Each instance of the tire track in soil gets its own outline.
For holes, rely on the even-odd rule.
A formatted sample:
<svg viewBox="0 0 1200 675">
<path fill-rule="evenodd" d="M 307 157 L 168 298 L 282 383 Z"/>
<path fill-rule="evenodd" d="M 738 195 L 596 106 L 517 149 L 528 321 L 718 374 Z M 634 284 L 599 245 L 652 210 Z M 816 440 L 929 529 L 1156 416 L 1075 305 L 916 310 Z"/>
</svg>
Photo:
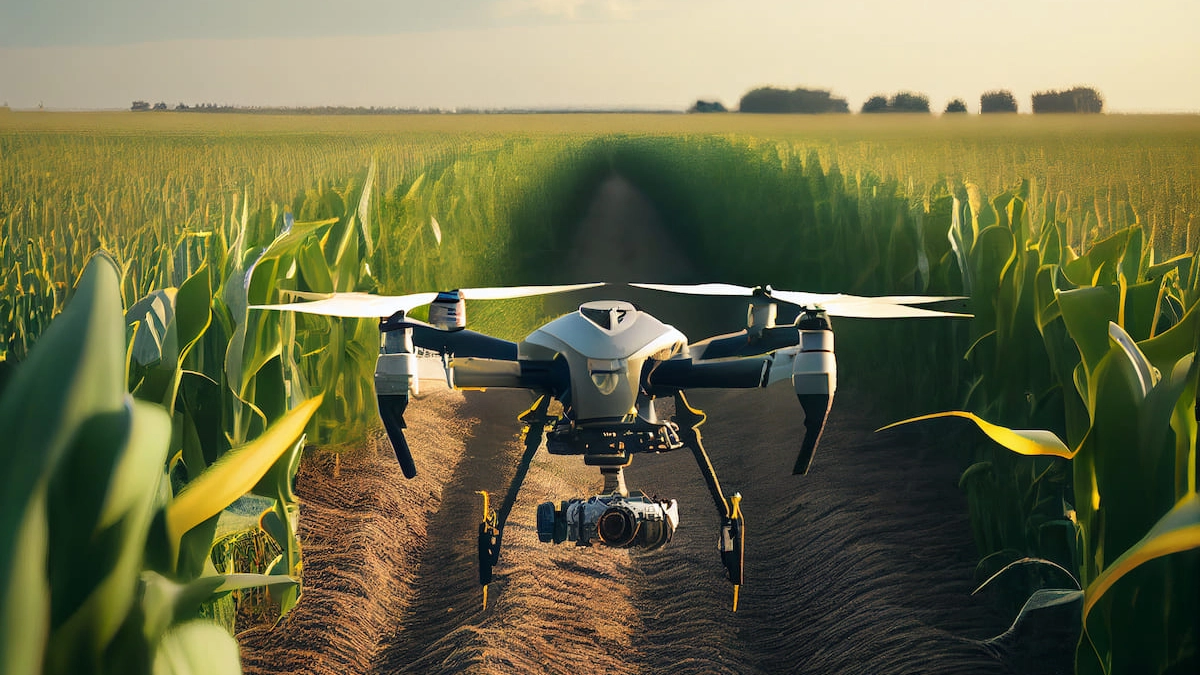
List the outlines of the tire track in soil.
<svg viewBox="0 0 1200 675">
<path fill-rule="evenodd" d="M 863 397 L 839 393 L 810 475 L 793 477 L 790 472 L 803 431 L 802 414 L 791 390 L 784 389 L 737 392 L 697 392 L 689 401 L 709 414 L 701 435 L 727 495 L 741 491 L 747 524 L 746 575 L 737 614 L 730 613 L 732 591 L 715 550 L 719 519 L 690 453 L 642 457 L 628 471 L 631 485 L 680 500 L 681 524 L 670 550 L 634 556 L 639 572 L 635 585 L 642 616 L 646 672 L 701 673 L 1006 673 L 991 653 L 974 641 L 1000 633 L 1007 623 L 981 600 L 970 598 L 975 561 L 963 497 L 957 489 L 957 469 L 942 452 L 931 452 L 903 434 L 872 435 L 868 416 L 855 409 Z"/>
<path fill-rule="evenodd" d="M 428 515 L 438 509 L 443 487 L 463 453 L 465 440 L 477 421 L 461 417 L 462 394 L 442 390 L 417 401 L 423 413 L 409 416 L 409 433 L 424 449 L 420 474 L 411 481 L 405 480 L 381 428 L 360 451 L 345 453 L 337 464 L 332 453 L 306 454 L 295 482 L 300 504 L 299 534 L 304 554 L 303 591 L 300 601 L 277 628 L 256 626 L 239 633 L 244 671 L 248 673 L 369 673 L 382 636 L 389 633 L 395 617 L 409 605 L 414 573 L 423 553 Z"/>
<path fill-rule="evenodd" d="M 500 562 L 495 568 L 488 609 L 482 610 L 477 561 L 476 537 L 483 501 L 473 491 L 486 488 L 492 495 L 492 508 L 499 507 L 524 448 L 516 417 L 533 402 L 527 393 L 494 391 L 483 394 L 467 392 L 464 414 L 481 419 L 448 486 L 440 510 L 428 521 L 426 551 L 414 578 L 412 603 L 399 619 L 399 629 L 386 641 L 372 672 L 382 673 L 625 673 L 638 671 L 627 660 L 638 618 L 626 580 L 631 567 L 628 552 L 541 544 L 536 538 L 536 506 L 539 502 L 599 491 L 600 481 L 597 472 L 580 472 L 577 458 L 554 457 L 540 449 L 531 466 L 505 530 Z"/>
</svg>

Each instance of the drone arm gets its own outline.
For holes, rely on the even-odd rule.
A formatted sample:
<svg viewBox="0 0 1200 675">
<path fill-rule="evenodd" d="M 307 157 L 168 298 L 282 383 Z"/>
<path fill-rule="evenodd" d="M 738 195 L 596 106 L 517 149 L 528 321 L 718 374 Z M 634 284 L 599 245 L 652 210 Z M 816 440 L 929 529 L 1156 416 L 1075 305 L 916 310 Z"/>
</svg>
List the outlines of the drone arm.
<svg viewBox="0 0 1200 675">
<path fill-rule="evenodd" d="M 503 360 L 517 360 L 517 346 L 515 342 L 493 337 L 468 329 L 464 329 L 449 331 L 440 329 L 425 323 L 406 318 L 385 320 L 381 325 L 381 330 L 385 333 L 397 330 L 411 330 L 413 344 L 419 348 L 443 354 L 451 354 L 458 357 L 473 357 Z"/>
<path fill-rule="evenodd" d="M 737 333 L 710 338 L 688 346 L 693 359 L 697 361 L 764 355 L 782 349 L 798 345 L 800 340 L 799 331 L 793 326 L 781 326 L 760 329 L 757 334 L 752 335 L 748 329 Z"/>
<path fill-rule="evenodd" d="M 694 359 L 675 359 L 652 364 L 645 377 L 644 390 L 653 395 L 666 395 L 674 391 L 697 388 L 748 388 L 765 387 L 790 379 L 804 413 L 805 430 L 792 474 L 806 474 L 810 467 L 828 415 L 836 388 L 836 363 L 833 346 L 833 334 L 825 317 L 805 316 L 792 331 L 798 337 L 793 346 L 783 347 L 768 356 L 735 358 L 718 361 L 698 361 Z"/>
<path fill-rule="evenodd" d="M 706 388 L 756 388 L 765 386 L 770 367 L 771 357 L 749 357 L 715 362 L 696 362 L 690 359 L 673 359 L 655 363 L 647 371 L 645 384 L 648 391 L 665 394 L 685 389 Z"/>
<path fill-rule="evenodd" d="M 515 388 L 547 393 L 558 399 L 569 385 L 569 372 L 565 359 L 557 358 L 550 360 L 510 360 L 475 358 L 453 358 L 449 363 L 452 385 L 458 389 Z"/>
</svg>

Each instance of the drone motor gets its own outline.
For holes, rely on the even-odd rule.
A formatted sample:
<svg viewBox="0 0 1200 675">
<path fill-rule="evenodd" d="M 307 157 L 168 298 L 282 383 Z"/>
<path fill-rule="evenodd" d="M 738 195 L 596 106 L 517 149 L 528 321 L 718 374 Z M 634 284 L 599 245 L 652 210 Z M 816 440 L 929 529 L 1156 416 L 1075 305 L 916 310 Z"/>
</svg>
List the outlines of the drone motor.
<svg viewBox="0 0 1200 675">
<path fill-rule="evenodd" d="M 447 331 L 453 331 L 460 330 L 466 327 L 466 316 L 465 301 L 461 292 L 456 290 L 445 292 L 439 292 L 436 297 L 429 305 L 429 323 L 435 327 Z"/>
</svg>

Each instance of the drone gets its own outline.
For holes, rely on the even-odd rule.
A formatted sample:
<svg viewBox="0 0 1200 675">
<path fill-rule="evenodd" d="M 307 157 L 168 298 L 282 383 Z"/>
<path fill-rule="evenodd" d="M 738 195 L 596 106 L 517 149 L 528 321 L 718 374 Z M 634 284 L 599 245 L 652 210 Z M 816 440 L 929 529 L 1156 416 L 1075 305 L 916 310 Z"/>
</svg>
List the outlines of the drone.
<svg viewBox="0 0 1200 675">
<path fill-rule="evenodd" d="M 718 388 L 753 389 L 790 381 L 803 411 L 805 429 L 792 474 L 808 474 L 837 388 L 831 317 L 882 318 L 968 317 L 962 314 L 912 306 L 965 298 L 936 296 L 862 296 L 800 292 L 717 283 L 690 285 L 631 283 L 632 287 L 679 294 L 748 298 L 745 329 L 691 343 L 682 332 L 622 299 L 593 301 L 538 328 L 518 343 L 466 329 L 466 300 L 508 299 L 581 290 L 607 285 L 601 282 L 585 284 L 464 289 L 397 296 L 378 296 L 364 293 L 298 294 L 308 301 L 253 307 L 333 316 L 380 319 L 381 345 L 374 377 L 379 414 L 404 476 L 415 477 L 416 466 L 404 432 L 404 414 L 427 369 L 424 354 L 437 358 L 448 386 L 458 390 L 521 389 L 532 391 L 536 402 L 517 419 L 525 426 L 523 455 L 500 508 L 491 510 L 488 492 L 482 491 L 484 514 L 478 529 L 479 580 L 487 609 L 487 589 L 500 558 L 505 525 L 534 456 L 543 444 L 549 454 L 580 456 L 586 466 L 598 467 L 604 482 L 601 494 L 539 504 L 536 515 L 539 542 L 654 550 L 669 543 L 679 523 L 678 501 L 657 499 L 627 488 L 623 472 L 636 454 L 691 450 L 720 518 L 717 549 L 733 590 L 733 612 L 744 580 L 745 535 L 740 492 L 727 497 L 703 444 L 700 429 L 707 415 L 689 404 L 685 390 Z M 800 309 L 791 325 L 776 325 L 779 302 Z M 660 418 L 655 401 L 666 398 L 674 399 L 674 415 Z M 412 310 L 428 305 L 428 323 L 408 316 Z M 561 410 L 551 413 L 550 402 L 559 401 Z"/>
</svg>

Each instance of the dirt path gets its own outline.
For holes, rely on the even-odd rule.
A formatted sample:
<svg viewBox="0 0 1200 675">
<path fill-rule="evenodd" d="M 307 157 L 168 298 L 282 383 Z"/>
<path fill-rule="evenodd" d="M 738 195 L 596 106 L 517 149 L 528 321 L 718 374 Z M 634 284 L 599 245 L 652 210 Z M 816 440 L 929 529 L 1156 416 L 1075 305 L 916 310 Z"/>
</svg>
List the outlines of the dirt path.
<svg viewBox="0 0 1200 675">
<path fill-rule="evenodd" d="M 385 445 L 345 459 L 335 479 L 329 462 L 306 461 L 299 477 L 305 562 L 305 596 L 280 629 L 251 631 L 241 636 L 248 673 L 984 673 L 1005 671 L 976 641 L 1004 631 L 1006 622 L 970 596 L 974 558 L 963 497 L 956 487 L 958 468 L 946 452 L 931 450 L 900 434 L 877 435 L 864 397 L 840 391 L 812 472 L 803 478 L 789 475 L 802 429 L 800 408 L 787 386 L 769 391 L 695 393 L 691 401 L 709 414 L 703 437 L 727 492 L 741 491 L 747 521 L 746 580 L 738 613 L 730 613 L 731 590 L 715 552 L 717 517 L 689 452 L 637 458 L 627 474 L 629 487 L 680 500 L 681 525 L 672 544 L 651 554 L 537 543 L 534 510 L 539 502 L 597 493 L 600 474 L 575 459 L 538 454 L 510 519 L 488 610 L 481 610 L 475 558 L 475 535 L 481 503 L 475 489 L 503 495 L 522 450 L 515 418 L 531 401 L 525 392 L 433 393 L 409 406 L 410 438 L 418 464 L 419 478 L 404 482 Z M 582 278 L 703 281 L 662 235 L 644 201 L 621 182 L 605 184 L 575 247 L 571 270 Z M 696 308 L 647 296 L 633 301 L 659 304 L 654 313 L 681 325 Z M 653 247 L 620 246 L 647 231 Z"/>
</svg>

